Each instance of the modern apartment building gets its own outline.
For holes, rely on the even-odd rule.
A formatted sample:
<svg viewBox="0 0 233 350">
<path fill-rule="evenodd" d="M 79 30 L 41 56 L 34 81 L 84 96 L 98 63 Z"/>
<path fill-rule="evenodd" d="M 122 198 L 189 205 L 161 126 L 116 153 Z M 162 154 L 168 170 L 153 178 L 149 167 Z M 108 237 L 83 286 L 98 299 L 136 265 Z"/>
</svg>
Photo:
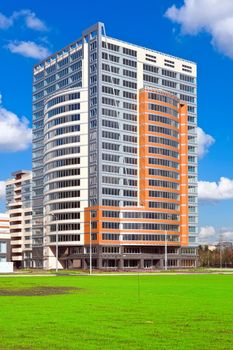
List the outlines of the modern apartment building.
<svg viewBox="0 0 233 350">
<path fill-rule="evenodd" d="M 98 23 L 82 33 L 82 37 L 34 67 L 33 86 L 33 186 L 32 191 L 33 225 L 32 233 L 33 257 L 36 267 L 55 268 L 57 248 L 59 268 L 88 267 L 91 253 L 93 266 L 100 268 L 163 268 L 166 249 L 169 267 L 188 267 L 196 265 L 197 227 L 197 162 L 196 67 L 195 63 L 106 36 L 104 24 Z"/>
<path fill-rule="evenodd" d="M 6 213 L 0 213 L 0 262 L 10 262 L 11 257 L 10 240 L 10 234 L 9 215 Z"/>
<path fill-rule="evenodd" d="M 14 264 L 14 267 L 18 268 L 22 268 L 33 267 L 32 262 L 32 242 L 31 237 L 32 219 L 31 196 L 32 175 L 30 171 L 19 170 L 12 173 L 12 178 L 6 181 L 6 204 L 9 215 L 10 232 L 11 248 L 11 259 Z"/>
</svg>

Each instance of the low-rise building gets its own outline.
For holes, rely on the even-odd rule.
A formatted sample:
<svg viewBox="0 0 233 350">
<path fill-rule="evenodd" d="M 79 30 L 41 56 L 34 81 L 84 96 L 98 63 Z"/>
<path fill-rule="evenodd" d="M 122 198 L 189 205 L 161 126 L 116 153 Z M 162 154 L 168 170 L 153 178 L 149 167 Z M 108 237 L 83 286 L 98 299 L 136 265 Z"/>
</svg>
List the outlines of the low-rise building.
<svg viewBox="0 0 233 350">
<path fill-rule="evenodd" d="M 10 233 L 9 216 L 7 213 L 0 213 L 0 262 L 10 262 L 11 260 L 10 237 Z"/>
<path fill-rule="evenodd" d="M 20 170 L 12 173 L 12 179 L 6 180 L 6 204 L 9 214 L 10 231 L 11 247 L 11 258 L 15 268 L 25 268 L 32 267 L 32 240 L 31 233 L 32 219 L 31 196 L 31 181 L 32 175 L 30 171 Z"/>
</svg>

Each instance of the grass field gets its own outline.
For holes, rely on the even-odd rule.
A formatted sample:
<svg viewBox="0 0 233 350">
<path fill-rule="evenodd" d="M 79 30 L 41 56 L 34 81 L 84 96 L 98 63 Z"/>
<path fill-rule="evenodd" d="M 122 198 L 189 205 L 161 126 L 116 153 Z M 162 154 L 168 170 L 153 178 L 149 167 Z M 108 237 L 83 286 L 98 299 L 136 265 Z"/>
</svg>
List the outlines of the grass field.
<svg viewBox="0 0 233 350">
<path fill-rule="evenodd" d="M 0 278 L 0 295 L 7 292 L 18 296 L 0 296 L 0 349 L 32 350 L 71 349 L 85 350 L 94 349 L 127 349 L 155 350 L 198 349 L 202 350 L 233 349 L 233 276 L 229 275 L 141 276 L 119 276 L 35 277 Z M 79 288 L 66 294 L 35 296 L 25 296 L 25 289 L 30 292 L 44 287 L 66 287 Z"/>
</svg>

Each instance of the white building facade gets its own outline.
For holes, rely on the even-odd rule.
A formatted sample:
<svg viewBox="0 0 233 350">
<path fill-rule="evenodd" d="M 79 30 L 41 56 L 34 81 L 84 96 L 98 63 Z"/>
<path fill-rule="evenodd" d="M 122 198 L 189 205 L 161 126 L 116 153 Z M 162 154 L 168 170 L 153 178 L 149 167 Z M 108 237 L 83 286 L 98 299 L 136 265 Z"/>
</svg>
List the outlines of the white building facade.
<svg viewBox="0 0 233 350">
<path fill-rule="evenodd" d="M 111 38 L 106 36 L 104 24 L 98 23 L 82 33 L 82 37 L 34 67 L 33 88 L 33 179 L 32 196 L 33 224 L 32 233 L 33 259 L 36 267 L 55 268 L 56 245 L 59 246 L 59 268 L 79 267 L 87 268 L 90 250 L 88 235 L 92 235 L 93 264 L 97 267 L 163 267 L 164 263 L 165 235 L 170 234 L 170 267 L 182 266 L 187 267 L 196 265 L 197 231 L 197 115 L 196 84 L 196 64 L 192 62 Z M 140 181 L 141 177 L 140 154 L 140 92 L 144 89 L 154 89 L 159 95 L 170 94 L 171 98 L 177 99 L 177 104 L 187 105 L 187 155 L 186 164 L 188 181 L 185 194 L 177 193 L 167 195 L 179 201 L 178 207 L 171 209 L 169 203 L 163 207 L 168 209 L 164 216 L 160 215 L 158 209 L 154 220 L 147 223 L 155 226 L 143 226 L 145 218 L 150 217 L 150 210 L 138 217 L 138 226 L 133 226 L 121 219 L 132 218 L 132 214 L 124 214 L 125 210 L 143 212 L 140 196 Z M 158 124 L 154 129 L 155 137 L 169 138 L 171 133 L 175 135 L 171 148 L 181 149 L 181 125 L 177 118 L 177 135 L 172 132 L 171 122 L 160 117 L 165 117 L 163 107 L 170 113 L 177 113 L 167 106 L 155 107 Z M 171 153 L 171 157 L 164 152 L 165 160 L 155 160 L 165 169 L 160 183 L 153 182 L 153 187 L 159 187 L 159 191 L 154 192 L 158 199 L 168 193 L 168 186 L 176 187 L 175 191 L 179 191 L 181 184 L 172 185 L 171 180 L 162 182 L 170 165 L 178 169 L 177 182 L 183 175 L 180 160 L 181 154 Z M 181 227 L 183 218 L 187 227 L 184 235 L 188 239 L 182 244 Z M 183 194 L 188 198 L 186 205 L 181 203 Z M 184 205 L 187 210 L 185 214 L 179 209 Z M 150 246 L 149 251 L 144 251 L 144 246 Z M 157 153 L 154 159 L 160 159 Z M 177 165 L 174 158 L 178 158 Z"/>
</svg>

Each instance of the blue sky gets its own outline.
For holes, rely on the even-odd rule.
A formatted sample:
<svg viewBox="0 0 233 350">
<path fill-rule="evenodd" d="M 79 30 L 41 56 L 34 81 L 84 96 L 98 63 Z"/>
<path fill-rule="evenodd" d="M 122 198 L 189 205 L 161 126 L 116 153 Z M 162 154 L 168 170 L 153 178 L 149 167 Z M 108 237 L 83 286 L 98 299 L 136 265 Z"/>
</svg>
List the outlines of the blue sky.
<svg viewBox="0 0 233 350">
<path fill-rule="evenodd" d="M 198 68 L 198 124 L 204 130 L 202 142 L 207 153 L 199 160 L 199 178 L 201 182 L 201 203 L 199 209 L 199 220 L 203 238 L 215 239 L 220 232 L 225 231 L 231 236 L 233 229 L 232 215 L 233 211 L 233 166 L 232 158 L 233 138 L 232 134 L 233 122 L 231 104 L 233 92 L 231 85 L 233 78 L 233 2 L 229 0 L 220 0 L 212 6 L 214 0 L 188 0 L 184 1 L 168 0 L 144 1 L 140 3 L 119 0 L 114 3 L 105 0 L 97 1 L 89 0 L 88 3 L 72 0 L 60 1 L 54 0 L 46 1 L 8 0 L 0 4 L 0 91 L 2 98 L 0 113 L 0 181 L 6 180 L 15 169 L 31 169 L 31 151 L 30 144 L 32 67 L 45 54 L 56 51 L 78 38 L 83 30 L 99 20 L 105 23 L 107 35 L 197 62 Z M 208 138 L 206 134 L 212 135 L 212 145 L 208 147 Z M 29 120 L 29 126 L 27 122 L 23 116 Z M 223 176 L 226 180 L 220 180 Z M 0 209 L 4 209 L 2 203 Z"/>
</svg>

